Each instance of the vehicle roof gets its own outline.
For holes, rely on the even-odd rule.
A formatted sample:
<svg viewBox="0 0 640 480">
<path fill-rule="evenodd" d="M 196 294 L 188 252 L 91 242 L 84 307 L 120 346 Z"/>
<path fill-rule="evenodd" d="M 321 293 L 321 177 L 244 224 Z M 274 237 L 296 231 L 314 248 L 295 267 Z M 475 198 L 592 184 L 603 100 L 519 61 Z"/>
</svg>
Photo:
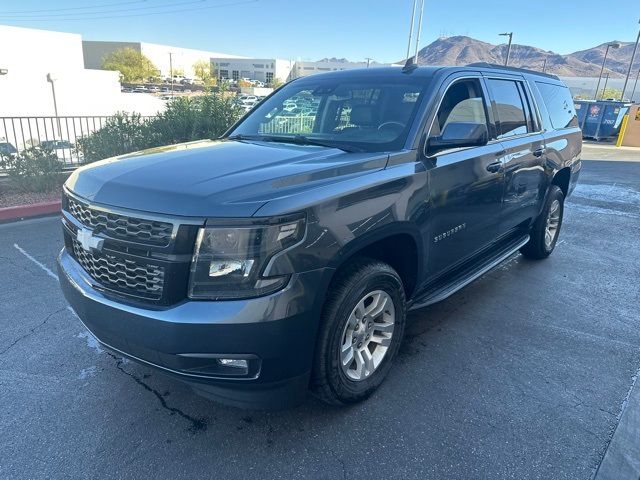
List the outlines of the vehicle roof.
<svg viewBox="0 0 640 480">
<path fill-rule="evenodd" d="M 486 63 L 474 63 L 464 66 L 434 66 L 430 65 L 413 67 L 413 69 L 406 69 L 400 66 L 394 66 L 363 68 L 327 72 L 306 77 L 302 77 L 296 80 L 307 80 L 311 81 L 319 75 L 323 78 L 349 79 L 365 76 L 372 76 L 405 75 L 413 77 L 429 78 L 441 73 L 443 74 L 468 71 L 477 71 L 497 73 L 511 73 L 518 74 L 530 77 L 539 77 L 548 81 L 561 82 L 557 76 L 536 71 L 514 67 L 509 67 Z"/>
</svg>

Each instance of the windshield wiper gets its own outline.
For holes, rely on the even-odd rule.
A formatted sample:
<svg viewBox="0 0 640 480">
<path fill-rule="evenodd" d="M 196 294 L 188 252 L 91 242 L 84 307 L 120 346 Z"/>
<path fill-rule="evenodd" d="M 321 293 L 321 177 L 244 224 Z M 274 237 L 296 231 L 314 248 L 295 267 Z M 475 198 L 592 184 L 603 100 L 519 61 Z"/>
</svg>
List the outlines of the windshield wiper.
<svg viewBox="0 0 640 480">
<path fill-rule="evenodd" d="M 291 136 L 264 136 L 263 141 L 290 143 L 301 145 L 305 145 L 322 146 L 330 148 L 336 148 L 350 153 L 361 152 L 365 150 L 349 145 L 348 146 L 337 144 L 333 142 L 310 138 L 300 134 L 298 134 Z"/>
</svg>

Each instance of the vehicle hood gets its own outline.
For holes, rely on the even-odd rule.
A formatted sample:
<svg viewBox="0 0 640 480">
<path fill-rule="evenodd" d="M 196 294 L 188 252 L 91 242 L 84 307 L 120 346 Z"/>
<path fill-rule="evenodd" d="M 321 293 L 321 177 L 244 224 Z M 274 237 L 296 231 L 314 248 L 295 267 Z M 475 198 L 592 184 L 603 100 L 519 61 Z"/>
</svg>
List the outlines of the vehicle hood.
<svg viewBox="0 0 640 480">
<path fill-rule="evenodd" d="M 65 186 L 79 196 L 93 202 L 105 205 L 163 214 L 200 217 L 244 217 L 253 215 L 258 209 L 270 200 L 296 194 L 302 190 L 322 187 L 330 183 L 384 168 L 389 155 L 377 153 L 349 153 L 333 148 L 275 143 L 235 141 L 216 141 L 206 140 L 152 149 L 103 160 L 78 169 L 68 179 Z"/>
</svg>

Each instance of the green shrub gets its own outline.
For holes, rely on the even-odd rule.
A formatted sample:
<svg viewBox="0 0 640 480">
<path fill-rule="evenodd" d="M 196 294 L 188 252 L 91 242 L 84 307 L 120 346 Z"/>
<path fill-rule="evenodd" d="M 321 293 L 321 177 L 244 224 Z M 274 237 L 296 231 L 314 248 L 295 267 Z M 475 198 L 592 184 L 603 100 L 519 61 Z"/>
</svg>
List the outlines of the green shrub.
<svg viewBox="0 0 640 480">
<path fill-rule="evenodd" d="M 59 186 L 62 169 L 62 164 L 53 151 L 36 147 L 32 147 L 21 152 L 16 156 L 0 156 L 0 168 L 7 169 L 11 186 L 15 189 L 24 192 L 42 192 L 49 191 Z"/>
<path fill-rule="evenodd" d="M 242 111 L 232 98 L 223 94 L 211 93 L 197 97 L 177 97 L 168 104 L 166 110 L 151 119 L 143 119 L 140 115 L 120 113 L 107 121 L 104 127 L 90 135 L 77 141 L 77 149 L 83 153 L 85 162 L 90 162 L 143 149 L 197 140 L 218 138 L 241 117 Z"/>
<path fill-rule="evenodd" d="M 90 135 L 77 140 L 76 148 L 83 154 L 85 162 L 90 162 L 139 150 L 158 145 L 153 145 L 149 128 L 149 121 L 136 114 L 117 113 L 114 117 L 109 118 L 101 129 Z"/>
</svg>

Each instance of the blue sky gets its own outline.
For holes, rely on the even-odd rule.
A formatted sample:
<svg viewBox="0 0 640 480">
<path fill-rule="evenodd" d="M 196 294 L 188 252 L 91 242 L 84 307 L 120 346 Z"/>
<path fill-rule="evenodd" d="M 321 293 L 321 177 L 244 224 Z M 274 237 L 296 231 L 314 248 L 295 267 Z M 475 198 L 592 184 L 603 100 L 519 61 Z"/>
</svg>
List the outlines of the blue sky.
<svg viewBox="0 0 640 480">
<path fill-rule="evenodd" d="M 0 5 L 0 24 L 38 28 L 79 33 L 87 40 L 117 40 L 154 42 L 249 56 L 315 60 L 325 57 L 345 57 L 351 60 L 363 60 L 366 56 L 382 62 L 399 60 L 406 53 L 409 22 L 413 0 L 83 0 L 1 0 Z M 514 31 L 514 43 L 523 43 L 565 54 L 611 40 L 634 41 L 637 34 L 640 3 L 636 0 L 620 0 L 612 4 L 591 0 L 524 0 L 507 2 L 468 0 L 442 1 L 426 0 L 421 47 L 441 36 L 467 35 L 492 43 L 500 43 L 503 38 L 496 34 L 506 31 Z"/>
</svg>

